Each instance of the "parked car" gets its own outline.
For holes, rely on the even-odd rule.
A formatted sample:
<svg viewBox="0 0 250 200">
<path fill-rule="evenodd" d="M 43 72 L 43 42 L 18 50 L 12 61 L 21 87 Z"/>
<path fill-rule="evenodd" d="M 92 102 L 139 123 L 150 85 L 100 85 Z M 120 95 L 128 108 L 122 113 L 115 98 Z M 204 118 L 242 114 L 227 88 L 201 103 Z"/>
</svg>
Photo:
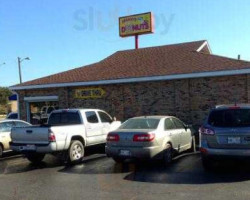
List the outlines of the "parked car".
<svg viewBox="0 0 250 200">
<path fill-rule="evenodd" d="M 24 153 L 29 161 L 36 163 L 41 162 L 46 154 L 49 153 L 56 155 L 63 155 L 66 160 L 72 163 L 76 163 L 81 161 L 84 155 L 84 148 L 89 146 L 106 143 L 106 139 L 108 132 L 116 129 L 120 126 L 121 122 L 113 120 L 109 114 L 104 111 L 96 109 L 64 109 L 62 110 L 55 110 L 50 114 L 47 125 L 35 126 L 20 128 L 13 128 L 11 134 L 12 141 L 11 144 L 11 149 L 18 152 Z"/>
<path fill-rule="evenodd" d="M 12 127 L 25 127 L 30 126 L 32 125 L 24 121 L 18 120 L 5 120 L 0 122 L 0 157 L 2 156 L 3 152 L 11 150 L 10 149 L 9 141 L 10 143 L 11 141 L 10 135 Z"/>
<path fill-rule="evenodd" d="M 162 159 L 166 165 L 167 164 L 171 163 L 174 153 L 179 153 L 185 151 L 189 149 L 194 149 L 195 142 L 190 126 L 188 126 L 179 119 L 175 117 L 169 116 L 145 116 L 139 117 L 132 118 L 123 123 L 118 129 L 114 131 L 109 133 L 107 137 L 106 152 L 107 156 L 113 158 L 117 162 L 122 162 L 128 158 L 141 159 L 149 159 L 153 158 L 158 159 Z"/>
<path fill-rule="evenodd" d="M 225 157 L 234 157 L 239 158 L 250 157 L 250 106 L 244 105 L 226 105 L 222 106 L 218 106 L 211 110 L 208 117 L 203 126 L 199 129 L 200 135 L 200 149 L 202 158 L 202 162 L 205 169 L 211 169 L 215 160 L 219 160 Z"/>
<path fill-rule="evenodd" d="M 18 119 L 18 113 L 16 112 L 11 112 L 7 115 L 6 119 Z"/>
<path fill-rule="evenodd" d="M 37 113 L 32 113 L 32 124 L 42 124 L 46 123 L 51 112 L 58 109 L 58 107 L 56 106 L 43 106 L 41 109 L 41 111 Z"/>
</svg>

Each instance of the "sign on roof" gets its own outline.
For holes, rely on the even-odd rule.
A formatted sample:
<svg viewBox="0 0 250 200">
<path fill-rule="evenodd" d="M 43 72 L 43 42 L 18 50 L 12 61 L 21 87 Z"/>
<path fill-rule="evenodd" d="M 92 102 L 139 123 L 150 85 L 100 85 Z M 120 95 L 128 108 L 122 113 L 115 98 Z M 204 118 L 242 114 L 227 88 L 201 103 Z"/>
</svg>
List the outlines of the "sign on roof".
<svg viewBox="0 0 250 200">
<path fill-rule="evenodd" d="M 122 37 L 132 36 L 137 35 L 151 33 L 153 33 L 153 17 L 151 12 L 147 12 L 149 13 L 146 13 L 134 15 L 122 17 L 119 18 L 119 35 Z"/>
<path fill-rule="evenodd" d="M 105 95 L 105 91 L 101 88 L 86 88 L 84 89 L 76 89 L 75 92 L 75 98 L 78 99 L 82 99 L 97 98 L 101 98 Z"/>
</svg>

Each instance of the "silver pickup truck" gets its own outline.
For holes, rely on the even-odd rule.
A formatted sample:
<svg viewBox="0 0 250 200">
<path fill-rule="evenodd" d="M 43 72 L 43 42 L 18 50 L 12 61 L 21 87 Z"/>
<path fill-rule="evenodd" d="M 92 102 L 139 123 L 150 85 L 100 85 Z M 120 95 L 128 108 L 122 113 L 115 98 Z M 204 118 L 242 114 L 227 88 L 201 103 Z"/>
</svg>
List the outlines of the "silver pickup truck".
<svg viewBox="0 0 250 200">
<path fill-rule="evenodd" d="M 27 158 L 29 160 L 34 163 L 38 163 L 42 161 L 46 153 L 50 153 L 56 155 L 63 155 L 62 157 L 71 163 L 76 163 L 81 161 L 84 156 L 84 148 L 88 146 L 106 143 L 106 138 L 108 133 L 116 129 L 120 126 L 121 122 L 112 119 L 109 114 L 101 110 L 95 109 L 67 109 L 65 110 L 56 110 L 51 113 L 47 125 L 25 127 L 19 128 L 13 128 L 11 132 L 11 137 L 12 141 L 10 144 L 11 149 L 14 151 L 23 153 Z"/>
</svg>

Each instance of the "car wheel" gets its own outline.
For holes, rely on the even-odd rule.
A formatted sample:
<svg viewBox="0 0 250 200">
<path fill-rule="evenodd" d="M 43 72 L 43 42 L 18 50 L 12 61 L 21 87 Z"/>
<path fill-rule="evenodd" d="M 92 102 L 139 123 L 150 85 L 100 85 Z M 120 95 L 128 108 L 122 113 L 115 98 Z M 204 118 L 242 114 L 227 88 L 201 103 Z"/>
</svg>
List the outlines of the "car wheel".
<svg viewBox="0 0 250 200">
<path fill-rule="evenodd" d="M 173 157 L 173 150 L 171 144 L 167 144 L 167 146 L 164 152 L 163 157 L 163 163 L 167 166 L 171 164 Z"/>
<path fill-rule="evenodd" d="M 77 140 L 73 140 L 71 143 L 68 153 L 69 153 L 69 162 L 73 164 L 80 163 L 82 160 L 84 156 L 84 147 L 81 141 Z"/>
<path fill-rule="evenodd" d="M 31 154 L 26 154 L 26 158 L 31 162 L 35 164 L 37 164 L 41 163 L 45 156 L 45 154 L 35 153 L 29 153 Z"/>
<path fill-rule="evenodd" d="M 126 160 L 124 158 L 116 157 L 112 157 L 113 160 L 117 163 L 122 163 Z"/>
<path fill-rule="evenodd" d="M 208 171 L 212 170 L 213 166 L 212 160 L 208 158 L 204 157 L 202 157 L 202 164 L 204 169 Z"/>
</svg>

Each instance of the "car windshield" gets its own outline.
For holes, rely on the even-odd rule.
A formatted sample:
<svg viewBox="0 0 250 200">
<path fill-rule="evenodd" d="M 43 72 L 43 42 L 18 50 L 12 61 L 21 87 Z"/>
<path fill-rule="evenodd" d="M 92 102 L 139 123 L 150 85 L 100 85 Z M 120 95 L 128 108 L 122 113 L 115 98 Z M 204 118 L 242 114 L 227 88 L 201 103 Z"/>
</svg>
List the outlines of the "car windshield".
<svg viewBox="0 0 250 200">
<path fill-rule="evenodd" d="M 130 119 L 123 123 L 120 127 L 120 129 L 156 129 L 158 126 L 160 119 L 144 118 L 140 118 L 138 119 Z"/>
<path fill-rule="evenodd" d="M 210 115 L 208 120 L 208 124 L 217 127 L 249 127 L 250 125 L 250 109 L 228 109 L 224 110 L 216 110 L 212 111 Z"/>
</svg>

